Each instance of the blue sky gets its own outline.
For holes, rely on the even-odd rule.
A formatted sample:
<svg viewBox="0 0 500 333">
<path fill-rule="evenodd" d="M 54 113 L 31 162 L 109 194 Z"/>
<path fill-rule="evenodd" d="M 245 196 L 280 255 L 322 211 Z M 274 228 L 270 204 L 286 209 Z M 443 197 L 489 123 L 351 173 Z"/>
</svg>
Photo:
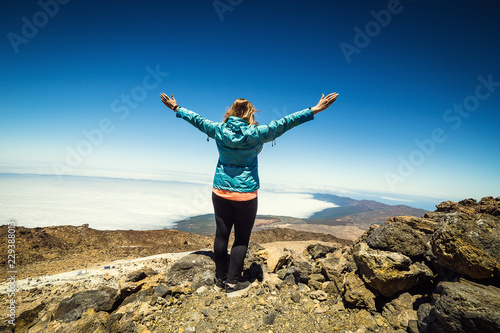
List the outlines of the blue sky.
<svg viewBox="0 0 500 333">
<path fill-rule="evenodd" d="M 395 198 L 411 195 L 453 199 L 500 195 L 500 130 L 500 38 L 500 5 L 495 1 L 455 1 L 452 5 L 430 1 L 270 1 L 230 0 L 211 1 L 85 1 L 77 0 L 9 1 L 2 2 L 0 29 L 2 35 L 0 73 L 0 172 L 154 178 L 159 176 L 182 180 L 211 180 L 217 160 L 215 143 L 178 118 L 159 101 L 160 92 L 174 94 L 180 104 L 212 120 L 221 120 L 224 112 L 237 97 L 247 98 L 260 112 L 256 119 L 262 124 L 316 104 L 322 93 L 338 92 L 340 96 L 332 107 L 277 140 L 276 146 L 266 145 L 259 159 L 262 187 L 286 186 L 346 189 L 383 193 Z"/>
</svg>

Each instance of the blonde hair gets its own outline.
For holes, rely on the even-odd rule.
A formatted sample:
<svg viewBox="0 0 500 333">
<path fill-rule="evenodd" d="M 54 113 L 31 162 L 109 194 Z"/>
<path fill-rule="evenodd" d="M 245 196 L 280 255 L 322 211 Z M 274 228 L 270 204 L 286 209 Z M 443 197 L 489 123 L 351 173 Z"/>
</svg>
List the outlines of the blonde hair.
<svg viewBox="0 0 500 333">
<path fill-rule="evenodd" d="M 238 98 L 234 102 L 227 112 L 225 113 L 223 122 L 227 122 L 228 118 L 231 116 L 237 117 L 248 121 L 250 125 L 258 125 L 254 118 L 256 110 L 252 104 L 247 100 L 242 98 Z"/>
</svg>

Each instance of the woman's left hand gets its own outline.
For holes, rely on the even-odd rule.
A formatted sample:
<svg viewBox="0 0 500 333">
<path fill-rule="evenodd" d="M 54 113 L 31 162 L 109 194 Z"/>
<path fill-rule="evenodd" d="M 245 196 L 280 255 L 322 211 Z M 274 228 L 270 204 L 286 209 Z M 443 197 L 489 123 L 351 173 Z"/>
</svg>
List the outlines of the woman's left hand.
<svg viewBox="0 0 500 333">
<path fill-rule="evenodd" d="M 170 99 L 165 93 L 162 93 L 160 94 L 161 100 L 168 108 L 173 110 L 176 105 L 177 107 L 177 103 L 175 99 L 173 93 Z"/>
<path fill-rule="evenodd" d="M 317 105 L 312 108 L 313 112 L 313 114 L 316 114 L 326 109 L 333 103 L 334 103 L 337 98 L 339 94 L 337 93 L 331 93 L 325 97 L 324 94 L 322 96 L 320 100 Z"/>
</svg>

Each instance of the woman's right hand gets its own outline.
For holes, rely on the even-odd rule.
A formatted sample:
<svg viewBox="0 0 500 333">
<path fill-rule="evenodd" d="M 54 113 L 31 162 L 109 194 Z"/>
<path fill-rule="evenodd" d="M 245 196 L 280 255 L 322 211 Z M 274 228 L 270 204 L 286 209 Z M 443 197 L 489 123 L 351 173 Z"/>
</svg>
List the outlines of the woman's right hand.
<svg viewBox="0 0 500 333">
<path fill-rule="evenodd" d="M 160 95 L 161 99 L 162 102 L 169 108 L 175 111 L 174 108 L 176 105 L 177 107 L 177 103 L 172 93 L 172 97 L 170 99 L 165 93 L 161 93 Z"/>
<path fill-rule="evenodd" d="M 330 94 L 325 97 L 323 93 L 322 96 L 320 100 L 316 106 L 312 107 L 313 113 L 314 114 L 316 114 L 328 108 L 337 98 L 339 94 L 334 92 Z"/>
</svg>

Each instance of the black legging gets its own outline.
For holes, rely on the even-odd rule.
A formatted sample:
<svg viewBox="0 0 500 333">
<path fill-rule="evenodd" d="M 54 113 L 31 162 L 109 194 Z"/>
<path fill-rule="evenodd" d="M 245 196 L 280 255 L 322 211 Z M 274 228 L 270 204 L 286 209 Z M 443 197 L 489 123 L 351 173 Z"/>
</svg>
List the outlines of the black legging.
<svg viewBox="0 0 500 333">
<path fill-rule="evenodd" d="M 257 198 L 246 201 L 233 201 L 218 196 L 212 192 L 212 199 L 214 208 L 216 224 L 216 232 L 214 244 L 214 252 L 216 268 L 216 277 L 220 279 L 227 279 L 227 283 L 236 283 L 241 275 L 251 232 L 253 227 L 257 211 Z M 229 237 L 234 224 L 235 239 L 232 248 L 228 267 L 227 249 Z"/>
</svg>

